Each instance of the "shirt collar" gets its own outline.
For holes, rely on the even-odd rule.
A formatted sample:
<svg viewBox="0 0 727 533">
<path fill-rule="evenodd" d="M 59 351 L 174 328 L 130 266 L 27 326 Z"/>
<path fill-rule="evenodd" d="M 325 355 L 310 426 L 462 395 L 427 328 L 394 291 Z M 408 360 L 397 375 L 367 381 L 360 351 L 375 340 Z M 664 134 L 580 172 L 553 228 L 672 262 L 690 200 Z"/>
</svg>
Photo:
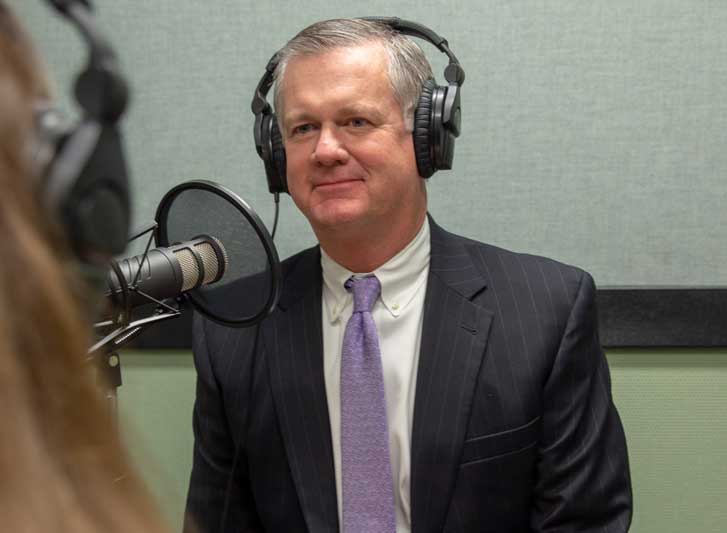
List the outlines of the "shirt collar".
<svg viewBox="0 0 727 533">
<path fill-rule="evenodd" d="M 352 276 L 363 276 L 373 274 L 378 278 L 381 284 L 381 301 L 392 316 L 397 317 L 412 300 L 417 290 L 426 280 L 430 258 L 430 231 L 428 218 L 425 217 L 424 223 L 417 234 L 408 245 L 392 258 L 371 273 L 353 273 L 337 263 L 321 248 L 321 262 L 323 278 L 323 299 L 328 320 L 332 323 L 338 320 L 343 310 L 352 299 L 352 295 L 345 290 L 343 283 Z"/>
</svg>

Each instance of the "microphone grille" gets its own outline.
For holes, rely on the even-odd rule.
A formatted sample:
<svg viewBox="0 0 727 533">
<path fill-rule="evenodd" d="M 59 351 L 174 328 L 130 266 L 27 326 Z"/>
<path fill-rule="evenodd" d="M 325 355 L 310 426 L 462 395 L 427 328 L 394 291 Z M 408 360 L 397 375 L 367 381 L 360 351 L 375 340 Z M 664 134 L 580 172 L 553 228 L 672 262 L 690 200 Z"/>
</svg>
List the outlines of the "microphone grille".
<svg viewBox="0 0 727 533">
<path fill-rule="evenodd" d="M 222 277 L 227 267 L 227 251 L 220 241 L 214 237 L 206 235 L 180 245 L 173 250 L 174 256 L 179 263 L 182 274 L 182 287 L 180 291 L 184 292 L 199 286 L 214 282 Z M 204 279 L 200 280 L 200 262 L 204 270 Z M 218 252 L 222 257 L 222 263 L 218 258 Z"/>
<path fill-rule="evenodd" d="M 182 287 L 180 291 L 184 292 L 198 286 L 208 284 L 222 277 L 227 266 L 228 262 L 226 249 L 216 237 L 204 236 L 196 239 L 180 247 L 173 252 L 180 265 L 182 273 Z M 204 278 L 200 281 L 201 271 L 198 263 L 201 262 L 204 270 Z M 222 256 L 222 264 L 218 258 L 218 254 L 215 250 L 215 245 Z"/>
<path fill-rule="evenodd" d="M 212 245 L 208 242 L 204 241 L 194 246 L 201 256 L 204 267 L 205 276 L 201 284 L 207 284 L 213 281 L 217 278 L 220 271 L 220 266 L 217 255 Z M 213 237 L 218 246 L 222 249 L 226 260 L 226 252 L 220 241 Z M 223 269 L 227 265 L 222 265 Z"/>
<path fill-rule="evenodd" d="M 200 276 L 198 264 L 191 250 L 183 248 L 173 252 L 178 261 L 179 261 L 182 273 L 182 287 L 181 291 L 184 292 L 196 286 Z"/>
</svg>

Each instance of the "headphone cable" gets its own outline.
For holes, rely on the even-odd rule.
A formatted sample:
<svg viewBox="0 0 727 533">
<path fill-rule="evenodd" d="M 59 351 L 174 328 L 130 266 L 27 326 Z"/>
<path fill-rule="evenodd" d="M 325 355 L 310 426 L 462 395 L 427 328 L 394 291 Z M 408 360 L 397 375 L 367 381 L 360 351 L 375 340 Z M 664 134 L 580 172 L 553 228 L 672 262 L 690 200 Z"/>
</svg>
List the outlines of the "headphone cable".
<svg viewBox="0 0 727 533">
<path fill-rule="evenodd" d="M 274 219 L 272 233 L 272 238 L 274 241 L 275 237 L 278 223 L 279 213 L 279 193 L 275 191 L 274 196 L 274 205 L 275 209 L 274 214 Z"/>
</svg>

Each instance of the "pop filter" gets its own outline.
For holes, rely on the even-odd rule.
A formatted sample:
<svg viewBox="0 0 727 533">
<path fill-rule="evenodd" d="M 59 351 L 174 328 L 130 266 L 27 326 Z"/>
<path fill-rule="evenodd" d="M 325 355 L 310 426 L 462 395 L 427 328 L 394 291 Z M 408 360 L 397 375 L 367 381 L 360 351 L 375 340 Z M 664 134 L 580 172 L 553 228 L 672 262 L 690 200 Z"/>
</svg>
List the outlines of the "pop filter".
<svg viewBox="0 0 727 533">
<path fill-rule="evenodd" d="M 194 180 L 179 185 L 170 190 L 160 201 L 155 218 L 158 225 L 155 236 L 157 246 L 165 247 L 204 235 L 212 236 L 221 242 L 227 254 L 227 266 L 221 279 L 213 284 L 199 286 L 186 293 L 195 309 L 212 320 L 224 325 L 236 327 L 247 327 L 259 322 L 274 309 L 280 293 L 282 276 L 278 255 L 269 233 L 253 209 L 237 195 L 221 185 L 207 180 Z"/>
</svg>

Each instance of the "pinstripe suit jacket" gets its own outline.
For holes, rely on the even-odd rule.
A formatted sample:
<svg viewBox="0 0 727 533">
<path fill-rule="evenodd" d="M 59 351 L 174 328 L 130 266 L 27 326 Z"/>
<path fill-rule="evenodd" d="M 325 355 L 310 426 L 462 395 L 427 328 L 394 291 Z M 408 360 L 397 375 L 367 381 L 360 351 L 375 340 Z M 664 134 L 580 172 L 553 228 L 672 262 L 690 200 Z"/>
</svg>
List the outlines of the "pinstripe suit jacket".
<svg viewBox="0 0 727 533">
<path fill-rule="evenodd" d="M 448 531 L 588 531 L 611 532 L 628 530 L 631 517 L 631 489 L 624 432 L 611 397 L 609 371 L 598 341 L 593 279 L 581 270 L 539 257 L 517 254 L 450 234 L 431 222 L 431 261 L 426 296 L 411 445 L 411 507 L 413 533 Z M 203 532 L 233 531 L 312 532 L 339 531 L 332 450 L 323 372 L 320 252 L 314 247 L 284 262 L 285 287 L 277 310 L 258 327 L 235 331 L 196 317 L 194 328 L 195 361 L 198 375 L 194 420 L 195 444 L 187 511 Z"/>
</svg>

